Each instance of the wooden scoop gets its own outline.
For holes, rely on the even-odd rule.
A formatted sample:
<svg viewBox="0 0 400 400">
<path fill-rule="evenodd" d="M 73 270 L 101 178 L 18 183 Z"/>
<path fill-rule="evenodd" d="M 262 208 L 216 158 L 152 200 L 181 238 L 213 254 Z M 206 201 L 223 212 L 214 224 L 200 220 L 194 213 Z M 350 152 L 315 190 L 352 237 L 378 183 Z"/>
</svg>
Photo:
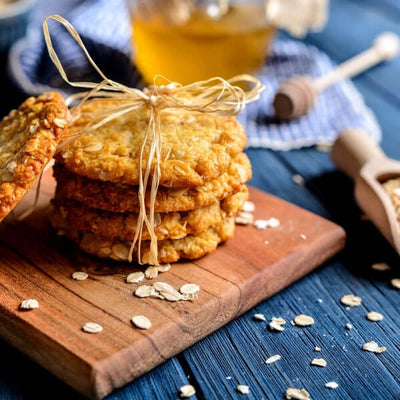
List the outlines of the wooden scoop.
<svg viewBox="0 0 400 400">
<path fill-rule="evenodd" d="M 288 120 L 300 117 L 306 114 L 314 104 L 319 93 L 335 83 L 343 79 L 352 77 L 362 72 L 383 61 L 392 59 L 399 53 L 400 47 L 400 38 L 394 33 L 387 32 L 379 35 L 374 41 L 371 47 L 367 50 L 355 56 L 342 64 L 324 76 L 314 79 L 307 76 L 296 76 L 284 82 L 278 91 L 274 99 L 273 106 L 277 117 L 282 120 Z"/>
<path fill-rule="evenodd" d="M 389 179 L 400 177 L 400 162 L 388 158 L 383 152 L 379 146 L 375 144 L 367 134 L 361 130 L 353 128 L 342 132 L 334 144 L 331 153 L 332 160 L 339 168 L 355 181 L 355 197 L 358 204 L 393 247 L 400 255 L 400 232 L 395 209 L 388 194 L 384 190 L 382 184 Z"/>
</svg>

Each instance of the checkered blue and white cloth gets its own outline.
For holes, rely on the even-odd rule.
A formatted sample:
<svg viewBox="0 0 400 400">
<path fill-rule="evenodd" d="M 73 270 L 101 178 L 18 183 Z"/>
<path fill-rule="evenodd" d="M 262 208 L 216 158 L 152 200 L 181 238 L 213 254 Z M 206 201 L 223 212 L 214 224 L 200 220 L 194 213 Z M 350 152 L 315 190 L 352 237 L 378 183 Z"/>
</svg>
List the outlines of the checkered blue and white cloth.
<svg viewBox="0 0 400 400">
<path fill-rule="evenodd" d="M 238 116 L 248 132 L 248 147 L 266 147 L 274 149 L 286 150 L 323 143 L 328 144 L 332 142 L 341 130 L 350 127 L 359 127 L 365 129 L 375 141 L 379 141 L 381 136 L 380 129 L 372 113 L 366 106 L 358 91 L 350 81 L 344 81 L 328 89 L 320 95 L 316 105 L 308 115 L 295 121 L 280 123 L 273 118 L 272 101 L 280 82 L 294 75 L 320 76 L 332 69 L 333 65 L 328 56 L 316 48 L 295 40 L 276 40 L 271 49 L 269 60 L 259 73 L 258 78 L 265 84 L 266 88 L 258 102 L 249 105 L 244 113 Z M 28 32 L 28 36 L 15 44 L 10 53 L 9 62 L 9 73 L 17 85 L 28 94 L 37 94 L 55 88 L 67 94 L 73 90 L 65 84 L 48 56 L 41 28 L 41 22 L 46 15 L 57 13 L 68 19 L 78 31 L 94 60 L 109 78 L 131 86 L 140 86 L 140 76 L 130 63 L 131 54 L 130 25 L 129 14 L 124 0 L 38 0 L 36 11 Z M 67 73 L 71 80 L 80 81 L 89 80 L 97 82 L 99 78 L 88 63 L 82 52 L 62 26 L 50 20 L 50 26 L 53 42 Z"/>
</svg>

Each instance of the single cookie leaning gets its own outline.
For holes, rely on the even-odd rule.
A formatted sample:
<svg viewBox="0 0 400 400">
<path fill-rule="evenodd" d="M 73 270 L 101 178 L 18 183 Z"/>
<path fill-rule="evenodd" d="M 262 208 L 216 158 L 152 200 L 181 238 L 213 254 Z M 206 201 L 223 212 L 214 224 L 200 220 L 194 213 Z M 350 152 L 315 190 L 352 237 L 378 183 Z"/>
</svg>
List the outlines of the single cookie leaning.
<svg viewBox="0 0 400 400">
<path fill-rule="evenodd" d="M 210 227 L 218 224 L 228 217 L 232 217 L 240 211 L 248 197 L 248 191 L 245 185 L 241 191 L 221 201 L 205 207 L 185 212 L 179 212 L 157 213 L 155 216 L 155 227 L 154 231 L 158 240 L 173 239 L 179 239 L 189 235 L 195 235 L 205 231 Z M 137 225 L 138 213 L 114 213 L 90 208 L 74 200 L 66 200 L 62 198 L 56 198 L 54 202 L 55 206 L 55 213 L 60 215 L 58 217 L 64 219 L 69 227 L 84 231 L 89 231 L 104 237 L 111 238 L 120 238 L 128 240 L 134 240 Z M 142 234 L 142 240 L 150 240 L 150 235 L 145 227 Z"/>
<path fill-rule="evenodd" d="M 199 186 L 210 180 L 219 176 L 227 170 L 233 157 L 243 150 L 246 142 L 246 136 L 243 128 L 235 117 L 227 116 L 219 116 L 169 109 L 160 112 L 161 154 L 160 168 L 161 172 L 160 185 L 171 187 L 180 187 Z M 132 185 L 138 185 L 140 180 L 139 162 L 142 143 L 149 124 L 149 109 L 144 106 L 139 109 L 114 119 L 106 124 L 81 136 L 64 147 L 55 157 L 70 171 L 92 179 Z M 80 117 L 74 121 L 68 129 L 68 137 L 72 136 L 84 128 L 88 122 L 97 118 L 102 109 L 120 104 L 108 99 L 96 99 L 89 101 L 82 106 Z M 149 145 L 144 152 L 144 168 L 148 157 Z"/>
<path fill-rule="evenodd" d="M 64 99 L 58 92 L 48 92 L 36 98 L 29 98 L 16 110 L 11 111 L 9 115 L 0 122 L 0 221 L 4 219 L 26 193 L 43 170 L 47 164 L 52 158 L 67 126 L 67 117 L 68 111 Z"/>
<path fill-rule="evenodd" d="M 228 218 L 218 225 L 210 228 L 208 230 L 197 235 L 189 235 L 181 239 L 169 239 L 158 241 L 158 259 L 160 263 L 166 263 L 175 262 L 181 259 L 196 259 L 204 256 L 216 250 L 217 246 L 221 243 L 232 238 L 234 233 L 235 226 L 233 218 Z M 120 261 L 127 261 L 131 242 L 121 239 L 108 239 L 90 232 L 79 231 L 68 226 L 65 221 L 55 220 L 50 215 L 50 220 L 53 227 L 58 230 L 59 234 L 65 235 L 76 243 L 83 251 L 101 258 L 109 258 Z M 149 258 L 149 241 L 143 241 L 141 244 L 141 262 L 147 265 Z M 138 251 L 136 246 L 133 252 L 133 260 L 138 259 Z"/>
<path fill-rule="evenodd" d="M 201 186 L 189 188 L 173 188 L 159 187 L 155 204 L 155 212 L 185 211 L 207 206 L 219 201 L 241 190 L 242 185 L 251 178 L 251 164 L 245 153 L 239 153 L 232 161 L 227 171 L 220 176 L 207 182 Z M 76 200 L 90 207 L 116 212 L 139 212 L 138 186 L 125 185 L 103 182 L 83 177 L 70 172 L 60 164 L 55 164 L 54 169 L 54 175 L 57 181 L 57 197 L 63 197 Z M 149 196 L 147 195 L 146 204 L 149 208 Z"/>
</svg>

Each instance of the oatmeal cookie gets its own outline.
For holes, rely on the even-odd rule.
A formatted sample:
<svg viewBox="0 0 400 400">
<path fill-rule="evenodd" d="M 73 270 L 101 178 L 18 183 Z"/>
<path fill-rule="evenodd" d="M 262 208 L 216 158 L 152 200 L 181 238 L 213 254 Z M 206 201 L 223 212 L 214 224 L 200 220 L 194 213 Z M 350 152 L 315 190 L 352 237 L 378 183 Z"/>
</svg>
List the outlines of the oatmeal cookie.
<svg viewBox="0 0 400 400">
<path fill-rule="evenodd" d="M 157 213 L 155 216 L 155 233 L 158 240 L 173 239 L 179 239 L 189 235 L 195 235 L 205 231 L 211 226 L 221 223 L 223 219 L 233 216 L 239 212 L 248 197 L 248 192 L 246 186 L 243 186 L 241 191 L 221 201 L 205 207 L 185 212 L 179 212 Z M 116 213 L 94 209 L 86 206 L 74 200 L 68 200 L 61 198 L 56 198 L 54 202 L 57 211 L 65 220 L 69 227 L 84 231 L 89 231 L 101 236 L 108 238 L 120 238 L 128 240 L 134 240 L 138 217 L 138 213 Z M 150 236 L 145 226 L 142 235 L 142 240 L 150 240 Z"/>
<path fill-rule="evenodd" d="M 248 158 L 245 153 L 240 153 L 234 159 L 227 171 L 219 177 L 209 181 L 203 185 L 193 188 L 173 188 L 159 187 L 155 204 L 155 212 L 187 211 L 202 207 L 208 206 L 241 190 L 242 185 L 251 178 L 251 166 Z M 54 175 L 57 181 L 57 196 L 76 200 L 90 207 L 116 212 L 139 212 L 138 190 L 136 186 L 116 184 L 89 179 L 69 172 L 66 168 L 57 163 L 54 167 Z M 149 196 L 146 196 L 146 206 L 149 207 Z"/>
<path fill-rule="evenodd" d="M 243 150 L 246 142 L 246 135 L 243 128 L 235 117 L 195 113 L 182 110 L 167 109 L 160 112 L 160 127 L 162 140 L 161 147 L 161 176 L 160 185 L 171 187 L 180 187 L 199 186 L 210 180 L 219 176 L 228 169 L 232 158 Z M 139 185 L 139 161 L 142 142 L 149 123 L 149 108 L 144 107 L 119 117 L 96 129 L 85 134 L 68 144 L 55 157 L 70 171 L 92 179 L 132 185 Z M 68 129 L 68 135 L 73 135 L 81 130 L 90 120 L 95 120 L 100 109 L 115 105 L 115 101 L 108 99 L 93 99 L 82 106 L 80 117 L 74 121 Z M 148 145 L 144 154 L 144 167 L 150 150 Z"/>
<path fill-rule="evenodd" d="M 158 241 L 158 259 L 160 263 L 164 263 L 175 262 L 181 259 L 197 259 L 216 250 L 217 246 L 221 243 L 232 238 L 234 233 L 235 226 L 233 218 L 227 218 L 219 225 L 209 228 L 208 230 L 197 235 L 189 235 L 181 239 L 169 239 Z M 108 258 L 120 261 L 127 261 L 131 242 L 121 239 L 108 239 L 90 232 L 80 231 L 67 226 L 64 219 L 55 214 L 51 214 L 50 219 L 52 226 L 56 229 L 60 235 L 64 235 L 75 242 L 83 251 L 101 258 Z M 143 241 L 141 245 L 142 263 L 147 264 L 149 256 L 149 241 Z M 135 248 L 133 254 L 133 260 L 138 260 L 137 248 Z"/>
<path fill-rule="evenodd" d="M 58 92 L 48 92 L 36 98 L 29 98 L 16 110 L 11 111 L 0 123 L 0 221 L 4 219 L 26 193 L 43 170 L 47 164 L 52 158 L 67 126 L 67 115 L 68 111 L 63 97 Z"/>
</svg>

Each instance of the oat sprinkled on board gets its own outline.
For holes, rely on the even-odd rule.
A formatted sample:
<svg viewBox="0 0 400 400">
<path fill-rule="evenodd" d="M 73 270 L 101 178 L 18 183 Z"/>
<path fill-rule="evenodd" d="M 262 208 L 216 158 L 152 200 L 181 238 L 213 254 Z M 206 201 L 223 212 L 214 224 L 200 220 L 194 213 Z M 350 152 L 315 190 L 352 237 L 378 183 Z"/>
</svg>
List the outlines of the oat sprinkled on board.
<svg viewBox="0 0 400 400">
<path fill-rule="evenodd" d="M 249 201 L 245 201 L 242 208 L 242 211 L 250 213 L 255 211 L 255 204 L 253 202 Z"/>
<path fill-rule="evenodd" d="M 74 280 L 81 281 L 86 280 L 88 278 L 88 274 L 84 272 L 80 271 L 79 271 L 72 273 L 72 277 Z"/>
<path fill-rule="evenodd" d="M 239 393 L 244 394 L 249 394 L 250 392 L 249 386 L 245 385 L 238 385 L 236 389 Z"/>
<path fill-rule="evenodd" d="M 331 389 L 335 389 L 339 386 L 336 382 L 332 381 L 331 382 L 327 382 L 325 385 L 325 387 Z"/>
<path fill-rule="evenodd" d="M 274 331 L 278 331 L 280 332 L 284 330 L 284 326 L 283 325 L 287 322 L 282 318 L 281 317 L 277 318 L 273 317 L 269 325 L 270 330 Z"/>
<path fill-rule="evenodd" d="M 188 384 L 181 386 L 179 390 L 180 390 L 180 397 L 183 398 L 188 398 L 192 396 L 196 393 L 195 389 L 192 385 Z"/>
<path fill-rule="evenodd" d="M 390 281 L 392 286 L 397 289 L 400 289 L 400 279 L 396 278 L 394 279 L 393 279 Z"/>
<path fill-rule="evenodd" d="M 286 399 L 307 400 L 311 399 L 310 398 L 310 396 L 308 392 L 304 389 L 288 388 L 285 393 L 285 395 Z"/>
<path fill-rule="evenodd" d="M 274 355 L 268 358 L 265 362 L 265 364 L 270 364 L 275 362 L 281 359 L 281 357 L 278 353 L 277 355 Z"/>
<path fill-rule="evenodd" d="M 139 271 L 138 272 L 134 272 L 127 275 L 126 279 L 126 283 L 130 283 L 128 284 L 134 283 L 138 283 L 144 280 L 145 275 L 143 272 Z"/>
<path fill-rule="evenodd" d="M 131 319 L 132 324 L 136 327 L 140 329 L 145 330 L 149 329 L 152 325 L 150 320 L 146 317 L 142 315 L 136 315 L 138 316 L 133 316 Z"/>
<path fill-rule="evenodd" d="M 315 358 L 311 361 L 311 365 L 313 365 L 321 367 L 326 367 L 327 365 L 327 363 L 325 359 L 321 358 Z"/>
<path fill-rule="evenodd" d="M 367 317 L 367 319 L 374 322 L 380 321 L 385 317 L 382 314 L 374 311 L 372 311 L 368 313 L 366 317 Z"/>
<path fill-rule="evenodd" d="M 386 351 L 386 347 L 382 346 L 383 347 L 379 347 L 377 343 L 374 341 L 370 341 L 372 342 L 365 343 L 362 348 L 363 350 L 376 353 L 381 353 L 385 351 Z"/>
<path fill-rule="evenodd" d="M 372 264 L 371 268 L 374 270 L 379 271 L 387 271 L 391 269 L 391 268 L 387 263 L 381 262 L 380 263 L 376 263 Z"/>
<path fill-rule="evenodd" d="M 147 268 L 144 273 L 147 280 L 148 279 L 155 279 L 158 275 L 159 272 L 158 267 L 154 266 L 151 266 Z"/>
<path fill-rule="evenodd" d="M 39 308 L 39 304 L 37 300 L 33 299 L 26 299 L 21 302 L 19 307 L 21 311 L 22 310 L 28 310 L 35 309 Z"/>
<path fill-rule="evenodd" d="M 258 313 L 256 314 L 254 314 L 253 319 L 256 321 L 266 321 L 266 316 L 265 318 L 264 314 Z"/>
<path fill-rule="evenodd" d="M 87 322 L 89 323 L 85 323 L 82 327 L 82 329 L 84 332 L 93 334 L 100 333 L 103 329 L 103 327 L 97 323 L 91 322 Z"/>
</svg>

